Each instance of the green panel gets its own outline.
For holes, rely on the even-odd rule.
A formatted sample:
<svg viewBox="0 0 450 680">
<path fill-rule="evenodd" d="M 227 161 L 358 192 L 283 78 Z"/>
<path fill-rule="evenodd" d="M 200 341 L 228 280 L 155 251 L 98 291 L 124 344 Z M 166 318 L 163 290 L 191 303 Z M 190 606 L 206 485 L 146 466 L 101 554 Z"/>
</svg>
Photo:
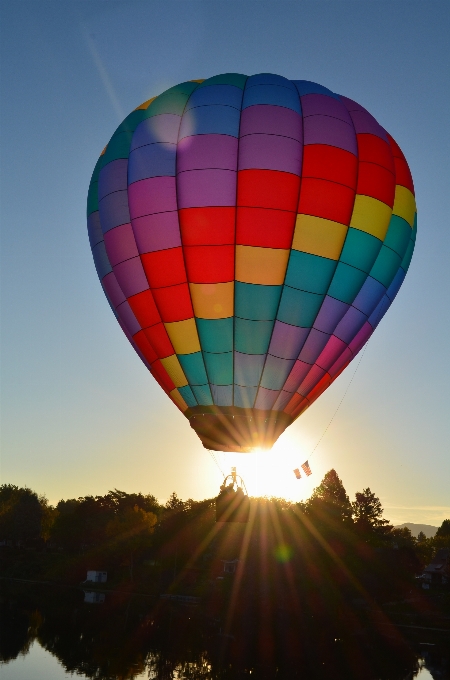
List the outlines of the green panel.
<svg viewBox="0 0 450 680">
<path fill-rule="evenodd" d="M 396 215 L 392 215 L 387 233 L 384 242 L 385 245 L 393 250 L 402 258 L 406 251 L 412 232 L 410 225 L 402 218 Z"/>
<path fill-rule="evenodd" d="M 103 156 L 104 160 L 104 165 L 114 160 L 121 159 L 128 159 L 133 133 L 132 131 L 122 131 L 112 137 Z"/>
<path fill-rule="evenodd" d="M 168 94 L 161 95 L 157 99 L 153 101 L 145 111 L 145 119 L 153 116 L 167 113 L 174 114 L 181 116 L 183 114 L 189 95 L 182 92 L 175 91 Z"/>
<path fill-rule="evenodd" d="M 406 252 L 401 263 L 401 266 L 404 271 L 407 272 L 410 265 L 415 245 L 413 239 L 410 239 L 410 241 L 406 250 Z"/>
<path fill-rule="evenodd" d="M 256 320 L 271 320 L 275 319 L 281 293 L 282 286 L 270 286 L 244 283 L 235 281 L 235 316 L 247 319 Z"/>
<path fill-rule="evenodd" d="M 383 245 L 383 246 L 369 275 L 380 282 L 387 288 L 389 287 L 401 263 L 401 259 L 399 255 L 389 248 Z"/>
<path fill-rule="evenodd" d="M 382 241 L 374 236 L 353 228 L 349 228 L 340 258 L 340 261 L 357 268 L 367 273 L 370 271 L 382 246 Z"/>
<path fill-rule="evenodd" d="M 181 355 L 177 355 L 186 377 L 188 381 L 191 385 L 202 385 L 207 383 L 208 381 L 204 365 L 203 357 L 201 352 L 194 352 L 196 353 Z"/>
<path fill-rule="evenodd" d="M 191 81 L 186 81 L 176 85 L 162 92 L 159 97 L 174 93 L 180 93 L 185 94 L 189 96 L 199 85 L 199 83 Z"/>
<path fill-rule="evenodd" d="M 327 290 L 336 268 L 337 261 L 303 252 L 291 250 L 285 281 L 285 285 L 309 292 L 319 294 L 325 294 Z"/>
<path fill-rule="evenodd" d="M 194 385 L 191 386 L 192 391 L 199 405 L 213 405 L 213 401 L 209 385 L 205 384 L 200 386 Z"/>
<path fill-rule="evenodd" d="M 204 352 L 203 354 L 210 384 L 221 385 L 228 385 L 233 383 L 233 352 L 214 354 Z"/>
<path fill-rule="evenodd" d="M 268 349 L 273 328 L 273 321 L 257 321 L 235 318 L 235 350 L 242 353 L 249 354 L 266 354 Z"/>
<path fill-rule="evenodd" d="M 323 300 L 325 296 L 302 291 L 285 286 L 282 295 L 278 312 L 277 319 L 285 323 L 295 326 L 307 328 L 312 327 Z"/>
<path fill-rule="evenodd" d="M 210 352 L 214 353 L 229 352 L 233 350 L 233 317 L 220 319 L 206 319 L 196 318 L 196 324 L 199 335 L 201 347 L 204 352 Z"/>
<path fill-rule="evenodd" d="M 189 407 L 193 407 L 197 405 L 197 401 L 190 387 L 189 386 L 185 386 L 183 387 L 179 387 L 178 390 L 188 406 Z"/>
<path fill-rule="evenodd" d="M 246 81 L 248 76 L 240 74 L 234 73 L 223 74 L 214 76 L 206 80 L 198 86 L 203 87 L 210 85 L 224 84 L 231 85 L 244 89 Z"/>
<path fill-rule="evenodd" d="M 328 291 L 328 295 L 348 304 L 352 304 L 355 298 L 367 277 L 367 273 L 341 262 L 339 262 L 334 276 Z"/>
</svg>

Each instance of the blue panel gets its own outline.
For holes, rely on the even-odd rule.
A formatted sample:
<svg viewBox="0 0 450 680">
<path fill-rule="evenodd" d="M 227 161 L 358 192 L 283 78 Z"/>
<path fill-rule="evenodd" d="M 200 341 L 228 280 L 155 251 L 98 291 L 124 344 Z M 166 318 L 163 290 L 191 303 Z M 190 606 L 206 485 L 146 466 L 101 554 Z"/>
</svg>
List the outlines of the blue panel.
<svg viewBox="0 0 450 680">
<path fill-rule="evenodd" d="M 375 329 L 389 308 L 391 304 L 391 302 L 387 296 L 384 296 L 377 306 L 376 308 L 368 320 L 372 327 Z"/>
<path fill-rule="evenodd" d="M 241 106 L 243 93 L 242 89 L 231 85 L 225 85 L 217 84 L 195 90 L 188 101 L 185 111 L 198 106 L 211 105 L 224 105 L 231 106 L 240 110 Z"/>
<path fill-rule="evenodd" d="M 158 143 L 140 147 L 130 153 L 129 157 L 128 176 L 128 184 L 144 179 L 160 176 L 175 176 L 176 172 L 176 144 Z"/>
<path fill-rule="evenodd" d="M 302 252 L 291 250 L 285 282 L 288 286 L 309 292 L 319 294 L 325 294 L 332 278 L 337 265 L 337 261 Z"/>
<path fill-rule="evenodd" d="M 242 108 L 244 109 L 250 106 L 257 105 L 274 105 L 292 109 L 301 115 L 301 107 L 298 94 L 293 88 L 292 90 L 274 85 L 257 85 L 245 89 Z"/>
<path fill-rule="evenodd" d="M 105 165 L 101 170 L 99 174 L 98 185 L 98 195 L 99 201 L 106 196 L 106 195 L 116 191 L 127 190 L 127 177 L 128 159 L 118 159 Z"/>
<path fill-rule="evenodd" d="M 399 255 L 389 248 L 383 245 L 377 258 L 371 270 L 370 275 L 373 278 L 378 281 L 387 288 L 390 286 L 401 263 L 401 259 Z"/>
<path fill-rule="evenodd" d="M 403 282 L 406 275 L 405 271 L 400 267 L 399 268 L 393 280 L 386 293 L 386 294 L 391 301 L 392 302 L 397 294 Z"/>
<path fill-rule="evenodd" d="M 260 73 L 249 77 L 246 82 L 246 88 L 253 87 L 259 85 L 273 85 L 285 87 L 294 91 L 295 93 L 295 87 L 291 81 L 282 76 L 276 74 L 266 73 Z"/>
<path fill-rule="evenodd" d="M 191 387 L 192 391 L 196 398 L 199 405 L 213 405 L 213 402 L 209 385 L 208 384 L 200 386 L 192 385 Z"/>
<path fill-rule="evenodd" d="M 373 278 L 368 277 L 364 283 L 360 291 L 353 302 L 353 306 L 361 311 L 368 316 L 373 310 L 387 290 L 385 287 Z"/>
<path fill-rule="evenodd" d="M 178 140 L 178 133 L 181 120 L 181 116 L 174 114 L 160 114 L 146 119 L 137 127 L 134 133 L 131 145 L 131 150 L 150 144 L 162 142 L 172 143 L 176 144 Z"/>
<path fill-rule="evenodd" d="M 362 327 L 367 319 L 367 316 L 355 308 L 351 306 L 334 331 L 334 335 L 346 343 L 349 344 L 353 339 Z"/>
<path fill-rule="evenodd" d="M 253 406 L 256 396 L 257 391 L 258 387 L 247 387 L 235 385 L 234 388 L 234 406 L 242 408 L 250 408 Z"/>
<path fill-rule="evenodd" d="M 301 80 L 292 80 L 293 84 L 295 84 L 300 95 L 303 96 L 309 94 L 320 94 L 327 95 L 335 99 L 339 100 L 339 96 L 328 89 L 318 84 L 311 81 Z"/>
<path fill-rule="evenodd" d="M 203 354 L 209 381 L 211 383 L 218 385 L 229 385 L 233 383 L 233 353 L 231 352 L 215 354 L 204 352 Z"/>
<path fill-rule="evenodd" d="M 326 345 L 330 337 L 330 335 L 321 332 L 314 329 L 312 329 L 305 343 L 299 356 L 299 360 L 310 364 L 314 364 L 316 360 Z"/>
<path fill-rule="evenodd" d="M 196 324 L 199 335 L 201 347 L 204 352 L 220 353 L 232 351 L 233 347 L 233 317 L 221 319 L 206 319 L 196 318 Z"/>
<path fill-rule="evenodd" d="M 105 245 L 103 241 L 95 246 L 92 250 L 95 266 L 100 280 L 105 276 L 112 271 L 112 268 L 107 255 Z"/>
<path fill-rule="evenodd" d="M 183 387 L 179 387 L 178 390 L 188 406 L 188 407 L 192 407 L 197 406 L 197 401 L 190 387 L 189 386 L 185 386 Z"/>
<path fill-rule="evenodd" d="M 180 354 L 177 355 L 187 379 L 190 384 L 199 385 L 207 384 L 208 380 L 201 351 L 195 353 L 182 355 Z"/>
<path fill-rule="evenodd" d="M 245 319 L 235 318 L 235 349 L 239 352 L 250 354 L 265 354 L 269 346 L 273 325 L 273 321 L 254 321 Z"/>
<path fill-rule="evenodd" d="M 277 317 L 279 320 L 291 325 L 308 328 L 312 326 L 322 303 L 324 296 L 297 290 L 289 287 L 285 286 L 283 292 Z"/>
<path fill-rule="evenodd" d="M 375 261 L 381 248 L 382 244 L 381 240 L 369 234 L 350 227 L 347 232 L 346 238 L 344 244 L 339 260 L 343 262 L 359 269 L 367 273 L 369 272 Z"/>
<path fill-rule="evenodd" d="M 411 227 L 403 218 L 393 214 L 390 221 L 389 226 L 384 242 L 385 245 L 395 251 L 400 257 L 404 256 L 407 247 L 411 236 Z"/>
<path fill-rule="evenodd" d="M 92 249 L 99 243 L 103 241 L 103 233 L 101 228 L 99 212 L 95 211 L 89 215 L 87 221 L 88 233 L 91 249 Z"/>
<path fill-rule="evenodd" d="M 193 108 L 183 116 L 180 128 L 179 140 L 192 135 L 201 134 L 222 134 L 239 137 L 240 111 L 232 107 L 211 105 Z"/>
<path fill-rule="evenodd" d="M 367 277 L 367 273 L 341 262 L 339 262 L 327 294 L 345 303 L 351 304 L 357 295 Z"/>
<path fill-rule="evenodd" d="M 252 355 L 235 352 L 234 355 L 234 369 L 235 373 L 234 380 L 235 384 L 246 386 L 257 386 L 259 383 L 265 360 L 265 355 Z"/>
<path fill-rule="evenodd" d="M 233 385 L 216 385 L 212 384 L 210 385 L 214 403 L 218 406 L 233 406 Z"/>
<path fill-rule="evenodd" d="M 123 224 L 130 223 L 130 217 L 128 203 L 128 194 L 126 190 L 124 191 L 119 191 L 108 195 L 99 202 L 99 209 L 101 225 L 103 233 L 105 233 L 115 227 Z"/>
<path fill-rule="evenodd" d="M 271 390 L 281 390 L 296 360 L 288 360 L 268 355 L 266 361 L 261 381 L 261 386 Z"/>
<path fill-rule="evenodd" d="M 247 319 L 258 320 L 268 320 L 275 319 L 281 293 L 282 286 L 269 286 L 243 283 L 235 281 L 235 316 Z"/>
</svg>

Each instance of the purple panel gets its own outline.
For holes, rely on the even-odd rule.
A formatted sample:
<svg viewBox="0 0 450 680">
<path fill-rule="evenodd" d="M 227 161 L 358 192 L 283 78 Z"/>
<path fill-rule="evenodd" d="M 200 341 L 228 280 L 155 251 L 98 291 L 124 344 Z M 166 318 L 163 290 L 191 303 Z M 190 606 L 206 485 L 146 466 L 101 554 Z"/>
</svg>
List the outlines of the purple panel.
<svg viewBox="0 0 450 680">
<path fill-rule="evenodd" d="M 343 103 L 336 99 L 322 94 L 310 94 L 301 97 L 303 116 L 306 117 L 319 114 L 337 118 L 351 125 L 352 121 L 349 113 Z"/>
<path fill-rule="evenodd" d="M 269 169 L 287 172 L 298 175 L 301 175 L 302 153 L 302 144 L 296 140 L 286 137 L 276 135 L 256 134 L 240 137 L 239 156 L 239 170 L 256 168 L 261 169 Z"/>
<path fill-rule="evenodd" d="M 401 286 L 406 275 L 406 272 L 400 266 L 393 280 L 386 293 L 389 298 L 392 302 L 395 298 Z"/>
<path fill-rule="evenodd" d="M 341 340 L 334 335 L 330 337 L 330 338 L 327 344 L 315 363 L 326 371 L 333 365 L 345 349 L 347 345 Z"/>
<path fill-rule="evenodd" d="M 289 402 L 292 397 L 292 393 L 291 392 L 281 391 L 276 401 L 273 406 L 273 410 L 280 411 L 282 411 Z"/>
<path fill-rule="evenodd" d="M 130 151 L 144 145 L 160 142 L 177 143 L 181 117 L 173 114 L 161 114 L 146 119 L 136 128 L 132 140 Z"/>
<path fill-rule="evenodd" d="M 303 138 L 303 129 L 301 116 L 296 112 L 288 108 L 270 105 L 255 105 L 244 109 L 241 116 L 240 129 L 240 137 L 250 134 L 259 133 L 274 134 L 289 137 L 301 142 Z"/>
<path fill-rule="evenodd" d="M 103 198 L 107 195 L 114 192 L 127 189 L 127 179 L 128 159 L 118 159 L 109 163 L 102 168 L 99 174 L 98 185 L 98 197 L 100 201 Z"/>
<path fill-rule="evenodd" d="M 301 361 L 296 361 L 290 374 L 285 384 L 283 389 L 289 392 L 295 392 L 300 384 L 311 369 L 311 365 Z"/>
<path fill-rule="evenodd" d="M 126 300 L 125 296 L 113 271 L 105 276 L 102 280 L 102 285 L 110 301 L 114 308 L 116 308 Z"/>
<path fill-rule="evenodd" d="M 328 371 L 331 378 L 335 377 L 345 366 L 347 364 L 353 359 L 353 355 L 348 346 L 344 351 L 339 358 Z"/>
<path fill-rule="evenodd" d="M 146 215 L 162 212 L 173 211 L 177 210 L 176 188 L 175 177 L 154 177 L 131 184 L 128 188 L 128 196 L 131 218 L 134 219 Z"/>
<path fill-rule="evenodd" d="M 325 371 L 318 366 L 313 366 L 308 374 L 301 384 L 297 391 L 301 396 L 307 396 L 325 374 Z"/>
<path fill-rule="evenodd" d="M 179 208 L 215 206 L 234 206 L 236 202 L 236 189 L 237 173 L 229 170 L 211 169 L 206 170 L 194 170 L 178 174 L 177 180 L 178 198 Z"/>
<path fill-rule="evenodd" d="M 310 116 L 304 119 L 304 144 L 325 144 L 343 149 L 357 155 L 357 142 L 355 132 L 353 127 L 342 121 L 328 116 L 317 115 L 315 116 Z"/>
<path fill-rule="evenodd" d="M 107 254 L 111 264 L 113 267 L 123 261 L 137 256 L 138 252 L 131 224 L 125 224 L 108 231 L 105 235 L 104 240 Z"/>
<path fill-rule="evenodd" d="M 179 142 L 177 149 L 177 173 L 188 170 L 197 169 L 218 168 L 223 169 L 236 170 L 237 166 L 238 139 L 229 135 L 209 134 L 186 137 Z"/>
<path fill-rule="evenodd" d="M 99 211 L 95 211 L 88 216 L 87 220 L 88 232 L 91 249 L 92 249 L 99 243 L 103 240 L 103 233 L 101 227 Z"/>
<path fill-rule="evenodd" d="M 129 303 L 126 301 L 117 308 L 117 312 L 120 320 L 127 331 L 132 336 L 136 333 L 142 329 L 130 307 Z"/>
<path fill-rule="evenodd" d="M 320 354 L 325 346 L 330 336 L 313 328 L 310 333 L 305 343 L 299 356 L 299 360 L 313 365 Z"/>
<path fill-rule="evenodd" d="M 326 333 L 332 333 L 336 326 L 349 308 L 349 305 L 327 295 L 324 300 L 314 323 L 314 328 Z"/>
<path fill-rule="evenodd" d="M 278 390 L 270 390 L 264 387 L 260 387 L 258 393 L 257 398 L 255 402 L 254 408 L 268 410 L 272 409 L 273 405 L 277 398 L 279 393 Z"/>
<path fill-rule="evenodd" d="M 367 319 L 366 315 L 361 312 L 354 307 L 350 307 L 346 314 L 339 323 L 334 331 L 334 335 L 342 340 L 345 344 L 349 344 L 362 327 Z"/>
<path fill-rule="evenodd" d="M 276 74 L 268 73 L 259 73 L 261 74 L 256 74 L 249 77 L 246 82 L 246 88 L 259 85 L 275 85 L 285 87 L 291 89 L 295 89 L 295 87 L 291 81 L 282 76 Z"/>
<path fill-rule="evenodd" d="M 309 333 L 310 328 L 302 328 L 289 325 L 277 320 L 275 323 L 269 348 L 269 353 L 275 356 L 286 359 L 296 359 Z"/>
<path fill-rule="evenodd" d="M 104 233 L 117 226 L 130 222 L 130 215 L 128 205 L 128 201 L 127 190 L 109 194 L 99 202 L 99 211 L 101 224 L 103 233 Z"/>
<path fill-rule="evenodd" d="M 377 326 L 389 308 L 391 304 L 391 300 L 385 295 L 380 302 L 372 314 L 369 318 L 368 321 L 374 330 Z"/>
<path fill-rule="evenodd" d="M 265 355 L 251 355 L 238 352 L 234 352 L 234 380 L 235 384 L 245 386 L 256 386 L 258 385 L 265 361 Z"/>
<path fill-rule="evenodd" d="M 368 112 L 360 111 L 354 111 L 350 114 L 357 134 L 364 133 L 372 134 L 381 138 L 389 144 L 389 141 L 386 132 Z"/>
<path fill-rule="evenodd" d="M 339 94 L 339 98 L 346 107 L 348 111 L 358 111 L 367 112 L 367 110 L 359 104 L 353 100 L 344 96 L 340 95 Z"/>
<path fill-rule="evenodd" d="M 367 321 L 352 342 L 350 343 L 349 348 L 355 357 L 356 355 L 367 341 L 373 332 L 374 329 L 372 327 Z"/>
<path fill-rule="evenodd" d="M 176 211 L 172 211 L 149 215 L 133 220 L 133 230 L 138 250 L 141 254 L 149 252 L 157 251 L 181 246 L 181 240 L 179 227 L 178 214 Z"/>
<path fill-rule="evenodd" d="M 126 261 L 114 267 L 114 272 L 121 287 L 126 297 L 127 298 L 149 288 L 149 287 L 141 261 L 139 257 L 137 257 Z"/>
</svg>

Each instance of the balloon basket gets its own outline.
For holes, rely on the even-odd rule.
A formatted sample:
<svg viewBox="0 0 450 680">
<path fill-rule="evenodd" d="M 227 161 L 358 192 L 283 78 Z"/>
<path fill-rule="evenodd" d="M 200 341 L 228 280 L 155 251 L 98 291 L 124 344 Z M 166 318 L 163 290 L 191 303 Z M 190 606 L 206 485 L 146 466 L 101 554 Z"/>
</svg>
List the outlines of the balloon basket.
<svg viewBox="0 0 450 680">
<path fill-rule="evenodd" d="M 216 522 L 225 523 L 248 523 L 250 510 L 250 501 L 247 494 L 245 484 L 240 476 L 236 475 L 236 469 L 232 467 L 232 473 L 225 478 L 216 501 Z"/>
</svg>

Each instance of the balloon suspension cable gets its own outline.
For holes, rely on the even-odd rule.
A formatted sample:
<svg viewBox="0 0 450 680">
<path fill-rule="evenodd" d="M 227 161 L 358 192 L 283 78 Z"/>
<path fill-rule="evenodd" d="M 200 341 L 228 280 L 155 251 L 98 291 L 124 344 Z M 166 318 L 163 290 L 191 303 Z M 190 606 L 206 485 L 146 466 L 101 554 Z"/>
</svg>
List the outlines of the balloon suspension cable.
<svg viewBox="0 0 450 680">
<path fill-rule="evenodd" d="M 225 479 L 226 476 L 217 460 L 215 456 L 215 454 L 211 449 L 207 449 L 211 456 L 213 460 L 219 469 L 224 479 Z"/>
<path fill-rule="evenodd" d="M 340 408 L 347 394 L 360 365 L 369 343 L 369 341 L 367 341 L 366 345 L 365 345 L 355 369 L 353 374 L 341 399 L 333 415 L 325 429 L 322 435 L 309 455 L 308 460 L 311 458 L 320 444 L 332 423 Z"/>
</svg>

